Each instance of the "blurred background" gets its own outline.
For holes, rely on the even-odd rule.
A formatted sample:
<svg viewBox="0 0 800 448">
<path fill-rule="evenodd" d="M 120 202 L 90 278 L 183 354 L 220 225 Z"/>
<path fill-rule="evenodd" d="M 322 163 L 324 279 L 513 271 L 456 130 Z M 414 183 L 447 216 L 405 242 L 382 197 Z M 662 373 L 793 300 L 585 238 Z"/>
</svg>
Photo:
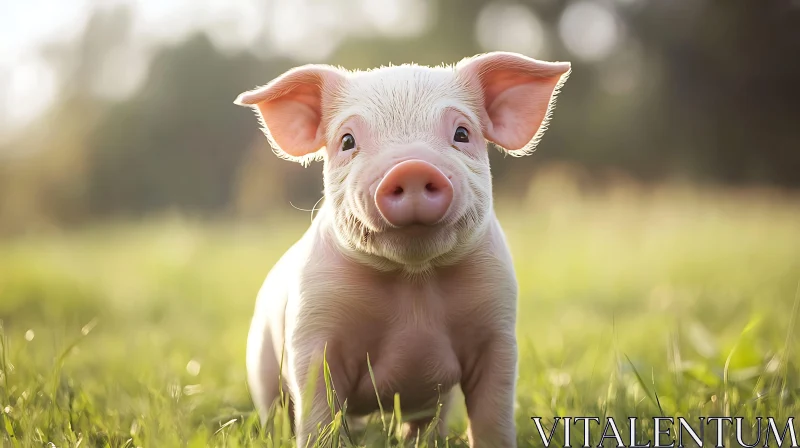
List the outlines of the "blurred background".
<svg viewBox="0 0 800 448">
<path fill-rule="evenodd" d="M 352 69 L 411 62 L 437 65 L 492 50 L 515 51 L 542 60 L 571 60 L 574 71 L 561 92 L 549 129 L 533 155 L 516 159 L 491 150 L 497 213 L 507 234 L 520 284 L 518 417 L 521 440 L 537 440 L 529 416 L 576 415 L 652 416 L 657 415 L 799 415 L 800 407 L 800 358 L 796 349 L 800 295 L 800 0 L 516 0 L 0 0 L 0 424 L 0 445 L 57 446 L 91 446 L 252 446 L 256 423 L 244 373 L 245 343 L 257 291 L 268 270 L 308 226 L 312 208 L 322 195 L 321 162 L 306 167 L 276 158 L 250 110 L 232 104 L 237 95 L 304 63 L 332 63 Z M 260 446 L 291 446 L 287 425 L 277 418 L 275 443 Z M 454 431 L 465 431 L 463 408 L 453 421 Z M 643 377 L 659 391 L 651 403 Z"/>
<path fill-rule="evenodd" d="M 520 161 L 492 152 L 498 196 L 520 196 L 537 170 L 559 162 L 581 172 L 582 186 L 600 189 L 609 178 L 656 182 L 671 178 L 698 184 L 751 185 L 794 188 L 800 186 L 800 8 L 798 0 L 745 1 L 577 0 L 478 1 L 474 0 L 184 0 L 24 1 L 3 0 L 0 25 L 0 228 L 5 234 L 66 227 L 110 219 L 133 218 L 168 212 L 207 218 L 259 218 L 292 205 L 308 209 L 321 197 L 321 163 L 308 168 L 275 159 L 249 110 L 231 104 L 238 93 L 265 83 L 296 64 L 331 63 L 354 69 L 409 62 L 424 64 L 453 63 L 464 57 L 491 50 L 516 51 L 539 59 L 572 61 L 573 73 L 559 98 L 553 122 L 535 156 Z"/>
</svg>

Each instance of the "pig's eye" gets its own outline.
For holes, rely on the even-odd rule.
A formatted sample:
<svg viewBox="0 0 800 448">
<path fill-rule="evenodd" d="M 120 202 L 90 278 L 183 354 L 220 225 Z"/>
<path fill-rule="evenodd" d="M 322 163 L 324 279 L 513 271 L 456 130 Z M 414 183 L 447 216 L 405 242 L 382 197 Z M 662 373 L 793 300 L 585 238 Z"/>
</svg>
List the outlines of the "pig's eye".
<svg viewBox="0 0 800 448">
<path fill-rule="evenodd" d="M 455 132 L 454 139 L 456 142 L 467 143 L 469 142 L 469 134 L 467 130 L 463 127 L 461 127 L 461 126 L 457 128 Z"/>
<path fill-rule="evenodd" d="M 342 138 L 342 143 L 341 147 L 342 151 L 347 151 L 353 149 L 356 145 L 356 143 L 354 137 L 350 134 L 345 134 Z"/>
</svg>

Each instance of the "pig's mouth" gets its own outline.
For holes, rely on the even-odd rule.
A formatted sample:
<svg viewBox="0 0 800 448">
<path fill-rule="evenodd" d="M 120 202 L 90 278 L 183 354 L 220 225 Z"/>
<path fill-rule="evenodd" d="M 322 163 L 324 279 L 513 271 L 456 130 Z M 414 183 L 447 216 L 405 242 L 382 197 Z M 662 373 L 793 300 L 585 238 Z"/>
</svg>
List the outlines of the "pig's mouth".
<svg viewBox="0 0 800 448">
<path fill-rule="evenodd" d="M 400 227 L 391 226 L 373 213 L 364 216 L 360 213 L 347 212 L 340 214 L 338 227 L 353 249 L 405 266 L 430 266 L 439 264 L 438 260 L 445 262 L 451 255 L 466 247 L 481 220 L 479 210 L 473 205 L 455 207 L 444 220 L 434 225 L 415 223 Z"/>
<path fill-rule="evenodd" d="M 392 235 L 398 237 L 419 238 L 423 239 L 444 231 L 453 224 L 449 222 L 442 222 L 431 224 L 416 222 L 400 227 L 394 226 L 379 217 L 379 226 L 372 226 L 367 224 L 356 216 L 352 216 L 351 220 L 354 227 L 358 229 L 359 239 L 365 244 L 374 240 L 382 235 Z"/>
</svg>

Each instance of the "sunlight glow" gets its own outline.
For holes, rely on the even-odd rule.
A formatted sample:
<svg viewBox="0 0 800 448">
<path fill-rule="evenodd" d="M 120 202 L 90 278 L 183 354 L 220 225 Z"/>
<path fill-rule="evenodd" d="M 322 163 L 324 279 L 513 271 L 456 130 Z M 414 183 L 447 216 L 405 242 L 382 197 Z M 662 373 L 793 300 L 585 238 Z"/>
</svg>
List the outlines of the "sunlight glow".
<svg viewBox="0 0 800 448">
<path fill-rule="evenodd" d="M 3 115 L 6 121 L 5 125 L 10 127 L 28 124 L 51 106 L 57 95 L 57 80 L 53 69 L 39 57 L 29 57 L 18 61 L 11 67 L 6 86 L 6 90 L 2 96 L 4 102 L 0 107 L 3 111 Z"/>
<path fill-rule="evenodd" d="M 205 9 L 206 13 L 206 32 L 216 47 L 223 51 L 235 51 L 252 45 L 261 34 L 263 30 L 264 17 L 266 13 L 264 2 L 256 0 L 242 0 L 234 3 L 227 0 L 206 0 L 208 4 Z"/>
<path fill-rule="evenodd" d="M 386 36 L 399 37 L 415 36 L 425 31 L 430 24 L 426 1 L 422 0 L 361 0 L 362 11 L 366 19 L 376 31 Z"/>
<path fill-rule="evenodd" d="M 516 52 L 538 58 L 547 58 L 543 53 L 546 46 L 544 30 L 538 17 L 528 8 L 520 4 L 492 3 L 484 7 L 479 15 L 476 26 L 476 37 L 482 48 L 486 51 L 500 50 Z"/>
<path fill-rule="evenodd" d="M 325 59 L 335 50 L 339 43 L 340 37 L 325 27 L 325 15 L 314 9 L 309 0 L 275 0 L 272 4 L 272 10 L 267 19 L 268 24 L 267 31 L 270 38 L 270 43 L 274 46 L 278 53 L 290 55 L 297 60 L 310 61 Z"/>
<path fill-rule="evenodd" d="M 11 128 L 26 125 L 49 107 L 56 96 L 56 84 L 55 73 L 38 55 L 39 46 L 45 42 L 73 40 L 81 32 L 85 25 L 91 8 L 88 0 L 71 0 L 69 4 L 44 0 L 33 0 L 24 2 L 15 2 L 13 7 L 3 7 L 0 16 L 0 72 L 3 81 L 0 85 L 0 116 L 2 120 L 0 128 Z"/>
<path fill-rule="evenodd" d="M 564 43 L 568 50 L 579 58 L 587 62 L 596 62 L 605 58 L 615 49 L 619 39 L 620 29 L 613 11 L 603 4 L 589 0 L 581 0 L 568 6 L 564 12 L 559 23 L 559 32 Z"/>
</svg>

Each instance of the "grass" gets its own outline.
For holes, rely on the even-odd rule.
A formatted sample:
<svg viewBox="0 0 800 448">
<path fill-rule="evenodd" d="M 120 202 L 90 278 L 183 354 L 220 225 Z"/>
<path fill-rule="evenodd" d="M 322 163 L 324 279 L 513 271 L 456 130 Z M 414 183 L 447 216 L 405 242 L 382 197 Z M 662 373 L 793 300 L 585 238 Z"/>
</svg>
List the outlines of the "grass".
<svg viewBox="0 0 800 448">
<path fill-rule="evenodd" d="M 520 282 L 519 327 L 520 355 L 517 420 L 520 446 L 542 446 L 531 416 L 540 416 L 548 429 L 556 416 L 613 416 L 625 424 L 627 417 L 741 416 L 754 425 L 756 416 L 775 416 L 781 424 L 800 413 L 797 307 L 800 276 L 800 200 L 754 191 L 721 191 L 674 186 L 648 190 L 620 187 L 584 195 L 562 178 L 544 177 L 519 199 L 498 202 L 498 212 L 508 234 Z M 244 362 L 246 336 L 256 293 L 268 270 L 308 222 L 308 215 L 287 207 L 277 218 L 258 224 L 213 224 L 174 219 L 100 225 L 78 231 L 21 237 L 0 242 L 0 441 L 0 447 L 57 446 L 164 447 L 239 446 L 293 447 L 286 413 L 280 408 L 265 428 L 259 428 L 247 390 Z M 395 435 L 401 409 L 373 418 L 364 431 L 338 424 L 323 430 L 350 446 L 381 446 L 401 444 Z M 438 446 L 465 446 L 466 415 L 462 404 L 453 411 L 450 438 Z M 583 429 L 573 426 L 573 446 L 581 446 Z M 644 420 L 640 429 L 652 435 L 652 420 Z M 745 442 L 755 440 L 752 426 L 746 426 Z M 704 437 L 713 447 L 714 431 L 708 429 Z M 563 432 L 557 430 L 554 440 L 563 447 Z M 602 430 L 591 433 L 596 447 Z M 628 428 L 619 428 L 626 441 Z"/>
</svg>

